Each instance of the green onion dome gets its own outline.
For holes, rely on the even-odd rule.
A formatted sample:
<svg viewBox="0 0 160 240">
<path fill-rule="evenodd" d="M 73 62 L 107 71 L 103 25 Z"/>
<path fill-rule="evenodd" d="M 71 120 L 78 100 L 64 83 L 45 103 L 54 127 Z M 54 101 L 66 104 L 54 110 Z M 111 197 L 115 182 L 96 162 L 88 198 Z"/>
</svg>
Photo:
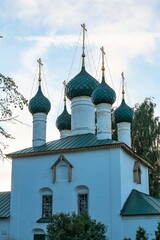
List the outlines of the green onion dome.
<svg viewBox="0 0 160 240">
<path fill-rule="evenodd" d="M 112 104 L 114 103 L 116 99 L 116 95 L 114 90 L 105 82 L 105 79 L 103 75 L 102 80 L 102 81 L 100 85 L 93 91 L 92 96 L 92 100 L 95 105 L 97 105 L 101 103 L 107 103 Z"/>
<path fill-rule="evenodd" d="M 50 102 L 43 94 L 41 88 L 41 86 L 39 86 L 38 90 L 35 96 L 30 100 L 29 105 L 29 110 L 32 115 L 36 113 L 40 113 L 40 112 L 48 114 L 48 113 L 50 110 L 51 106 Z"/>
<path fill-rule="evenodd" d="M 126 104 L 124 99 L 122 99 L 122 102 L 120 106 L 115 110 L 114 114 L 116 123 L 127 122 L 131 123 L 133 118 L 134 112 L 132 108 L 131 108 Z"/>
<path fill-rule="evenodd" d="M 92 93 L 99 85 L 98 81 L 95 79 L 86 71 L 84 66 L 82 66 L 82 68 L 80 72 L 71 80 L 69 82 L 66 87 L 66 94 L 67 96 L 70 100 L 74 98 L 74 97 L 87 96 L 91 96 Z"/>
<path fill-rule="evenodd" d="M 64 106 L 64 110 L 61 115 L 59 115 L 56 121 L 56 126 L 60 131 L 63 130 L 68 129 L 66 130 L 71 130 L 71 116 L 68 112 L 66 106 Z"/>
</svg>

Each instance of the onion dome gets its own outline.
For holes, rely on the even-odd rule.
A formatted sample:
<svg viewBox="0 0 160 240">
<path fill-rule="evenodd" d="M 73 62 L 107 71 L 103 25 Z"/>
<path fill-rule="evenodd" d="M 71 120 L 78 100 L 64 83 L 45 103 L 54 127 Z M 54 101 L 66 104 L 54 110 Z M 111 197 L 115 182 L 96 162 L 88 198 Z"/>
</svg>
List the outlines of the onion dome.
<svg viewBox="0 0 160 240">
<path fill-rule="evenodd" d="M 102 53 L 102 81 L 98 88 L 92 93 L 92 100 L 95 105 L 101 104 L 102 103 L 106 103 L 113 104 L 115 102 L 116 96 L 115 92 L 105 81 L 105 74 L 104 59 L 105 51 L 104 53 L 104 49 L 103 47 L 101 48 L 100 49 Z"/>
<path fill-rule="evenodd" d="M 62 130 L 67 130 L 65 129 L 70 130 L 71 130 L 71 116 L 68 112 L 66 106 L 64 106 L 64 109 L 61 115 L 59 115 L 56 121 L 56 127 L 59 128 L 57 129 L 61 131 Z"/>
<path fill-rule="evenodd" d="M 71 100 L 75 97 L 87 96 L 91 97 L 92 92 L 97 88 L 99 84 L 97 80 L 92 77 L 85 69 L 85 33 L 87 30 L 85 24 L 83 24 L 81 25 L 83 32 L 83 37 L 82 54 L 82 68 L 80 72 L 71 80 L 69 82 L 66 87 L 66 93 L 67 97 Z"/>
<path fill-rule="evenodd" d="M 102 78 L 102 81 L 98 88 L 93 91 L 92 96 L 92 100 L 95 105 L 97 105 L 101 103 L 106 103 L 113 104 L 115 102 L 116 96 L 115 92 L 105 81 L 104 75 Z"/>
<path fill-rule="evenodd" d="M 70 100 L 74 98 L 75 97 L 85 96 L 89 96 L 90 97 L 92 93 L 99 85 L 98 81 L 95 79 L 86 71 L 84 66 L 82 66 L 82 68 L 80 72 L 71 80 L 69 82 L 66 87 L 66 94 L 67 96 Z"/>
<path fill-rule="evenodd" d="M 68 113 L 66 105 L 66 81 L 63 82 L 64 86 L 64 109 L 61 115 L 59 116 L 58 117 L 56 121 L 56 127 L 57 127 L 59 131 L 64 130 L 71 130 L 71 115 Z"/>
<path fill-rule="evenodd" d="M 42 112 L 43 113 L 48 114 L 48 113 L 50 110 L 51 106 L 50 102 L 43 94 L 41 88 L 41 87 L 39 84 L 38 90 L 35 96 L 30 100 L 29 105 L 29 111 L 31 112 L 32 116 L 33 114 Z"/>
<path fill-rule="evenodd" d="M 39 112 L 43 113 L 48 114 L 48 113 L 50 110 L 51 106 L 50 102 L 43 94 L 41 88 L 41 68 L 43 65 L 41 61 L 41 58 L 40 58 L 36 61 L 38 62 L 39 70 L 39 79 L 38 77 L 39 85 L 38 90 L 35 96 L 31 99 L 29 103 L 29 107 L 28 107 L 30 112 L 31 112 L 32 115 L 36 113 L 41 113 Z"/>
<path fill-rule="evenodd" d="M 127 122 L 131 123 L 133 118 L 134 113 L 133 109 L 128 106 L 125 102 L 125 95 L 124 84 L 125 76 L 124 78 L 124 74 L 123 72 L 121 73 L 122 79 L 122 101 L 120 106 L 115 110 L 114 114 L 116 123 Z"/>
<path fill-rule="evenodd" d="M 116 123 L 127 122 L 131 123 L 133 118 L 134 112 L 132 108 L 131 108 L 126 104 L 124 99 L 122 99 L 122 102 L 120 106 L 115 110 L 114 114 Z"/>
</svg>

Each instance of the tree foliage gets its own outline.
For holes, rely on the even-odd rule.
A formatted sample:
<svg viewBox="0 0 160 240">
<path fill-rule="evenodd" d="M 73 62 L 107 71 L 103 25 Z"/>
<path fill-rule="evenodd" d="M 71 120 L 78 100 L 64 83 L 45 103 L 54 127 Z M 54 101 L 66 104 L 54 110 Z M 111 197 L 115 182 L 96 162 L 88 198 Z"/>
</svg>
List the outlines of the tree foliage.
<svg viewBox="0 0 160 240">
<path fill-rule="evenodd" d="M 150 163 L 153 167 L 153 169 L 151 169 L 150 176 L 150 194 L 156 197 L 160 197 L 160 186 L 159 182 L 160 164 L 160 124 L 159 117 L 155 117 L 155 111 L 156 105 L 151 98 L 146 98 L 143 103 L 139 104 L 136 104 L 134 110 L 134 118 L 132 124 L 132 147 L 135 152 L 140 156 Z"/>
<path fill-rule="evenodd" d="M 11 120 L 14 116 L 13 117 L 14 108 L 19 108 L 22 110 L 27 103 L 27 101 L 23 95 L 18 91 L 18 87 L 15 83 L 13 79 L 9 77 L 5 77 L 4 75 L 0 74 L 0 123 L 1 121 L 0 130 L 0 136 L 3 136 L 7 138 L 12 138 L 12 136 L 2 127 L 2 123 Z M 4 145 L 3 142 L 0 142 L 1 147 L 0 147 L 0 153 L 2 153 L 2 149 L 1 148 Z"/>
<path fill-rule="evenodd" d="M 90 239 L 95 240 L 106 240 L 107 238 L 105 234 L 106 233 L 106 229 L 105 225 L 101 223 L 97 223 L 96 220 L 91 219 L 89 215 L 85 212 L 77 216 L 75 213 L 69 214 L 62 213 L 53 215 L 51 222 L 51 223 L 48 224 L 47 229 L 47 239 L 50 240 L 78 240 L 86 240 Z"/>
<path fill-rule="evenodd" d="M 136 232 L 136 240 L 147 240 L 148 238 L 146 235 L 146 231 L 141 227 L 140 226 Z"/>
<path fill-rule="evenodd" d="M 159 156 L 159 150 L 160 130 L 160 126 L 159 117 L 155 117 L 155 109 L 156 105 L 151 98 L 146 98 L 142 104 L 136 104 L 134 109 L 135 113 L 134 118 L 132 125 L 132 146 L 135 151 L 149 162 L 152 164 L 157 161 L 157 160 Z"/>
<path fill-rule="evenodd" d="M 155 240 L 159 240 L 160 238 L 160 222 L 158 222 L 157 230 L 155 232 L 155 238 L 156 236 Z"/>
</svg>

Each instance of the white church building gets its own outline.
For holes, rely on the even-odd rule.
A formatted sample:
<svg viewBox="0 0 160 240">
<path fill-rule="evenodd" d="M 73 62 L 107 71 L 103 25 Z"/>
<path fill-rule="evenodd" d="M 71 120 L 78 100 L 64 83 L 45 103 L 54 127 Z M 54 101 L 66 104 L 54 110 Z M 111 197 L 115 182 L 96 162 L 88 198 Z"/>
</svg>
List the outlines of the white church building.
<svg viewBox="0 0 160 240">
<path fill-rule="evenodd" d="M 153 239 L 157 224 L 160 219 L 160 200 L 149 195 L 149 176 L 148 171 L 151 166 L 134 152 L 131 147 L 130 125 L 133 118 L 133 110 L 125 103 L 124 86 L 122 90 L 122 103 L 114 113 L 118 131 L 118 141 L 112 140 L 111 114 L 111 108 L 116 99 L 116 95 L 113 89 L 105 81 L 104 52 L 102 47 L 102 81 L 100 83 L 89 74 L 85 67 L 85 62 L 84 43 L 83 41 L 82 66 L 81 70 L 73 79 L 69 81 L 65 88 L 64 105 L 64 109 L 61 115 L 57 118 L 56 125 L 60 132 L 60 139 L 49 142 L 46 142 L 46 137 L 47 117 L 51 106 L 50 102 L 43 94 L 41 86 L 41 63 L 39 60 L 39 81 L 37 93 L 29 102 L 29 110 L 33 117 L 33 132 L 32 147 L 8 154 L 8 157 L 12 158 L 12 181 L 11 192 L 0 192 L 0 240 L 44 240 L 46 236 L 46 227 L 49 222 L 52 214 L 61 212 L 68 213 L 76 212 L 78 214 L 85 210 L 94 219 L 103 223 L 107 226 L 107 235 L 110 240 L 121 240 L 128 238 L 135 240 L 135 233 L 139 226 L 143 227 L 147 231 L 148 239 Z M 71 101 L 71 115 L 67 112 L 66 97 Z"/>
</svg>

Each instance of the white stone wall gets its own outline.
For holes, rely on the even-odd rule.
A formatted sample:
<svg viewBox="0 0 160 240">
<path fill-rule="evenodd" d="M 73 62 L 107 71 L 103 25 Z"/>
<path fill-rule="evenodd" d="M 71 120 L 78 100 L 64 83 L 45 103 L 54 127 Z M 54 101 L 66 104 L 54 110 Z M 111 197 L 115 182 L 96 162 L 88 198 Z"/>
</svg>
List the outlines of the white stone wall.
<svg viewBox="0 0 160 240">
<path fill-rule="evenodd" d="M 121 195 L 121 205 L 122 207 L 128 197 L 132 189 L 135 189 L 139 191 L 144 193 L 149 194 L 149 189 L 148 172 L 148 168 L 146 167 L 142 164 L 140 164 L 141 168 L 141 184 L 137 184 L 137 183 L 133 181 L 133 173 L 134 163 L 136 160 L 128 154 L 122 149 L 121 152 L 121 165 L 120 169 L 121 169 L 120 177 Z"/>
<path fill-rule="evenodd" d="M 46 114 L 44 113 L 36 113 L 34 114 L 33 115 L 33 139 L 32 141 L 33 147 L 40 146 L 46 143 Z"/>
<path fill-rule="evenodd" d="M 111 104 L 103 103 L 96 105 L 97 115 L 97 139 L 111 139 L 111 133 L 112 135 L 111 126 Z"/>
<path fill-rule="evenodd" d="M 71 100 L 71 123 L 72 135 L 76 135 L 90 133 L 95 133 L 95 108 L 92 102 L 91 97 L 76 97 Z"/>
<path fill-rule="evenodd" d="M 129 146 L 130 148 L 131 146 L 131 124 L 128 122 L 122 122 L 117 124 L 118 132 L 118 141 L 123 142 Z"/>
<path fill-rule="evenodd" d="M 20 240 L 29 240 L 33 239 L 33 233 L 34 229 L 46 230 L 46 224 L 35 222 L 42 217 L 41 213 L 42 209 L 41 194 L 41 188 L 49 188 L 53 193 L 53 213 L 64 212 L 77 212 L 77 201 L 76 186 L 87 186 L 89 193 L 89 213 L 93 219 L 94 218 L 108 226 L 107 236 L 108 236 L 110 240 L 119 240 L 123 239 L 125 231 L 120 213 L 122 206 L 122 202 L 124 202 L 128 196 L 132 188 L 132 187 L 147 192 L 148 184 L 146 181 L 142 181 L 144 186 L 135 186 L 131 176 L 129 180 L 129 175 L 132 176 L 133 168 L 133 160 L 129 155 L 119 148 L 111 149 L 66 153 L 63 154 L 67 160 L 73 165 L 72 174 L 72 181 L 70 182 L 61 181 L 53 183 L 53 173 L 51 168 L 60 155 L 60 154 L 32 157 L 13 160 L 12 188 L 11 203 L 11 218 L 10 235 L 13 239 Z M 142 169 L 142 175 L 145 176 L 146 168 Z"/>
<path fill-rule="evenodd" d="M 61 130 L 60 133 L 60 138 L 64 138 L 70 136 L 71 136 L 71 130 L 65 129 L 63 130 Z"/>
<path fill-rule="evenodd" d="M 0 240 L 8 240 L 9 238 L 9 219 L 0 219 Z"/>
<path fill-rule="evenodd" d="M 128 239 L 130 236 L 131 240 L 135 240 L 136 232 L 140 226 L 141 227 L 144 228 L 146 232 L 147 237 L 148 235 L 148 240 L 152 240 L 155 239 L 155 231 L 157 230 L 158 222 L 160 222 L 160 217 L 158 216 L 142 216 L 138 217 L 137 216 L 133 217 L 123 217 L 123 227 L 124 231 L 123 238 L 127 237 Z"/>
</svg>

